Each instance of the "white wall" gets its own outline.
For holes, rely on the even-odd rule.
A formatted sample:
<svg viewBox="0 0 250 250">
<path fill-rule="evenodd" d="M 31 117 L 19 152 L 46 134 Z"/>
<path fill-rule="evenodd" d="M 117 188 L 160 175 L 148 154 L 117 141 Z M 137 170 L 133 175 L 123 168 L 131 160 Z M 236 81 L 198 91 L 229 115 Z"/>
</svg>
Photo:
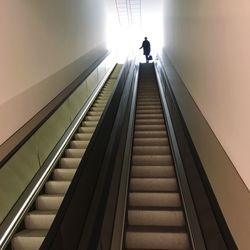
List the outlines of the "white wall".
<svg viewBox="0 0 250 250">
<path fill-rule="evenodd" d="M 250 72 L 249 68 L 250 62 L 250 1 L 239 1 L 228 0 L 220 1 L 203 1 L 187 0 L 189 1 L 168 0 L 165 9 L 168 13 L 166 17 L 166 24 L 165 43 L 168 54 L 185 83 L 188 89 L 219 140 L 240 174 L 248 187 L 250 188 L 249 154 L 250 144 L 250 119 L 248 107 L 250 107 Z"/>
<path fill-rule="evenodd" d="M 249 197 L 250 181 L 249 160 L 250 138 L 250 118 L 249 114 L 250 100 L 249 96 L 250 92 L 250 2 L 246 0 L 223 0 L 219 1 L 209 0 L 196 1 L 192 0 L 166 0 L 164 8 L 165 15 L 164 22 L 164 41 L 165 49 L 172 63 L 184 82 L 189 92 L 222 146 L 247 187 L 245 192 L 244 187 L 237 184 L 237 190 L 233 190 L 235 184 L 231 174 L 233 170 L 227 168 L 230 164 L 223 166 L 215 163 L 216 159 L 210 159 L 214 156 L 207 151 L 210 145 L 204 143 L 207 133 L 198 134 L 202 129 L 194 127 L 200 123 L 194 120 L 188 120 L 198 152 L 202 152 L 201 159 L 205 165 L 206 171 L 230 229 L 240 249 L 246 249 L 250 242 L 249 237 L 250 222 L 249 215 Z M 192 110 L 185 111 L 191 114 Z M 226 189 L 230 185 L 231 190 Z M 230 172 L 230 176 L 226 175 Z"/>
<path fill-rule="evenodd" d="M 88 53 L 94 49 L 99 48 L 101 54 L 105 48 L 106 30 L 105 23 L 106 21 L 104 0 L 93 0 L 89 1 L 83 0 L 60 0 L 48 1 L 50 0 L 36 1 L 27 0 L 21 1 L 16 0 L 10 1 L 5 0 L 0 2 L 0 32 L 1 36 L 0 43 L 0 116 L 0 144 L 3 142 L 26 122 L 52 99 L 69 83 L 79 75 L 84 68 L 84 55 L 88 60 Z"/>
</svg>

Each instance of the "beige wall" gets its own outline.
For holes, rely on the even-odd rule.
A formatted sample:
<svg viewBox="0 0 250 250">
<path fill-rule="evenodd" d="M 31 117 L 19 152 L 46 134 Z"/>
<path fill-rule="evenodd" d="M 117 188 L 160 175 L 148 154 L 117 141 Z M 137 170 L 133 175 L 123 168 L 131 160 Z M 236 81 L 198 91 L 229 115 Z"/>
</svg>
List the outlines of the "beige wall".
<svg viewBox="0 0 250 250">
<path fill-rule="evenodd" d="M 60 0 L 48 1 L 50 0 L 36 1 L 27 0 L 21 1 L 16 0 L 12 1 L 3 0 L 0 4 L 0 32 L 1 36 L 0 43 L 0 85 L 1 89 L 0 94 L 0 144 L 3 142 L 26 122 L 60 92 L 68 83 L 74 79 L 99 56 L 105 52 L 105 19 L 105 5 L 104 0 L 93 0 L 89 1 L 81 0 Z"/>
<path fill-rule="evenodd" d="M 189 0 L 185 1 L 179 0 L 166 0 L 164 8 L 164 42 L 165 50 L 178 73 L 184 82 L 189 93 L 181 90 L 181 86 L 174 86 L 182 110 L 196 147 L 222 210 L 235 239 L 240 249 L 247 249 L 250 244 L 249 234 L 250 230 L 250 195 L 249 191 L 250 187 L 249 153 L 250 145 L 250 118 L 249 114 L 250 100 L 249 96 L 250 92 L 250 1 L 237 1 L 229 0 L 215 1 L 207 0 L 201 1 Z M 193 102 L 184 98 L 193 99 L 197 107 L 189 103 Z"/>
</svg>

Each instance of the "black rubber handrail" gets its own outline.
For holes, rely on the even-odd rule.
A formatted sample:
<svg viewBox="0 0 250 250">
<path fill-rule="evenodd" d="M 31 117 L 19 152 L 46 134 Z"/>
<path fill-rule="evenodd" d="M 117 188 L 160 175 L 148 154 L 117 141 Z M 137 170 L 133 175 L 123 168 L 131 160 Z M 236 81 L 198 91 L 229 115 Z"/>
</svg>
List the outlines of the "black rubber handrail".
<svg viewBox="0 0 250 250">
<path fill-rule="evenodd" d="M 8 140 L 4 142 L 1 146 L 5 151 L 1 153 L 0 164 L 1 169 L 5 164 L 24 144 L 51 116 L 62 104 L 66 100 L 82 83 L 96 68 L 110 53 L 109 51 L 100 57 L 83 72 L 71 83 L 57 96 L 40 111 L 29 121 L 12 136 Z M 32 124 L 30 129 L 26 132 L 24 136 L 20 136 L 20 137 L 16 135 L 22 130 L 27 130 L 25 126 L 30 126 L 27 124 Z M 15 142 L 10 142 L 11 146 L 12 145 L 10 149 L 4 149 L 6 147 L 5 144 L 8 144 L 10 140 Z M 42 114 L 38 121 L 33 121 L 41 114 Z"/>
<path fill-rule="evenodd" d="M 110 181 L 114 167 L 115 159 L 122 130 L 122 125 L 124 117 L 126 113 L 126 106 L 128 94 L 124 97 L 123 91 L 128 88 L 125 84 L 132 62 L 128 60 L 119 76 L 117 86 L 111 98 L 108 103 L 93 135 L 88 147 L 69 188 L 46 238 L 40 249 L 96 249 L 99 241 L 99 236 L 104 213 L 104 209 L 106 204 Z"/>
<path fill-rule="evenodd" d="M 193 143 L 185 122 L 178 105 L 166 72 L 164 69 L 161 60 L 157 63 L 163 84 L 164 92 L 169 110 L 178 146 L 183 163 L 186 176 L 188 181 L 194 204 L 205 243 L 208 250 L 212 250 L 219 249 L 217 250 L 229 249 L 236 250 L 237 247 L 229 230 L 211 187 L 200 160 L 197 152 Z M 172 79 L 174 77 L 181 81 L 176 72 L 168 66 L 168 71 L 170 71 Z"/>
</svg>

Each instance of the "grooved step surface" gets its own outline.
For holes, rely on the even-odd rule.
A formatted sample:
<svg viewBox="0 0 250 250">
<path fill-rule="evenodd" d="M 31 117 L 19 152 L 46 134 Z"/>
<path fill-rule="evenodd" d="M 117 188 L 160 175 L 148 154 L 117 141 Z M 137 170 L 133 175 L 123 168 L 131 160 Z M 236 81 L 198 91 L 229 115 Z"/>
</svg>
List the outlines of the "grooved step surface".
<svg viewBox="0 0 250 250">
<path fill-rule="evenodd" d="M 51 181 L 47 181 L 45 185 L 45 192 L 48 194 L 65 194 L 67 191 L 70 184 L 70 181 L 61 181 L 49 180 Z"/>
<path fill-rule="evenodd" d="M 166 131 L 143 131 L 137 130 L 136 132 L 135 130 L 134 137 L 137 138 L 162 138 L 167 137 Z"/>
<path fill-rule="evenodd" d="M 185 224 L 184 216 L 182 211 L 178 211 L 158 210 L 133 210 L 129 209 L 128 212 L 128 221 L 129 225 L 153 226 L 176 226 L 176 227 L 180 226 L 184 226 Z"/>
<path fill-rule="evenodd" d="M 42 211 L 36 210 L 29 213 L 25 216 L 25 227 L 26 229 L 39 230 L 46 229 L 47 231 L 50 227 L 55 217 L 56 213 L 56 211 Z"/>
<path fill-rule="evenodd" d="M 73 149 L 86 149 L 89 142 L 87 141 L 76 141 L 74 140 L 70 142 L 69 147 Z"/>
<path fill-rule="evenodd" d="M 76 169 L 62 169 L 56 168 L 58 169 L 54 169 L 53 174 L 53 178 L 54 180 L 67 181 L 71 181 L 76 172 Z"/>
<path fill-rule="evenodd" d="M 135 125 L 135 131 L 165 131 L 165 129 L 166 129 L 164 124 L 160 125 L 146 125 L 142 124 L 140 125 Z"/>
<path fill-rule="evenodd" d="M 169 146 L 134 146 L 133 149 L 133 154 L 136 155 L 167 155 L 171 153 L 170 148 Z"/>
<path fill-rule="evenodd" d="M 146 192 L 157 191 L 155 192 L 161 191 L 170 192 L 168 191 L 174 192 L 178 190 L 176 180 L 175 178 L 131 178 L 130 183 L 130 187 L 129 185 L 130 191 L 148 191 Z"/>
<path fill-rule="evenodd" d="M 62 168 L 77 168 L 79 166 L 81 159 L 82 158 L 61 158 L 59 163 L 59 167 Z"/>
<path fill-rule="evenodd" d="M 66 149 L 65 152 L 65 158 L 82 158 L 83 154 L 85 153 L 85 149 Z"/>
<path fill-rule="evenodd" d="M 129 206 L 141 206 L 160 207 L 180 207 L 181 205 L 180 197 L 178 193 L 169 193 L 163 192 L 165 193 L 159 192 L 130 192 L 129 195 Z"/>
<path fill-rule="evenodd" d="M 135 165 L 145 165 L 149 166 L 150 165 L 154 166 L 155 165 L 159 166 L 160 165 L 164 166 L 171 165 L 173 164 L 172 160 L 172 156 L 170 155 L 133 155 L 132 160 L 132 164 Z"/>
<path fill-rule="evenodd" d="M 12 240 L 11 242 L 12 248 L 14 250 L 38 250 L 40 247 L 48 231 L 46 230 L 23 230 L 15 235 Z"/>
<path fill-rule="evenodd" d="M 134 138 L 134 146 L 168 146 L 168 139 L 164 138 Z"/>
<path fill-rule="evenodd" d="M 153 166 L 155 167 L 149 166 L 132 166 L 131 169 L 131 177 L 139 177 L 143 178 L 148 177 L 155 178 L 159 177 L 163 178 L 163 177 L 167 178 L 171 178 L 175 177 L 174 167 L 172 166 Z"/>
<path fill-rule="evenodd" d="M 74 138 L 76 139 L 74 140 L 83 141 L 90 141 L 91 137 L 92 137 L 92 133 L 77 133 L 79 134 L 75 134 Z"/>
<path fill-rule="evenodd" d="M 126 232 L 126 248 L 131 249 L 131 248 L 138 249 L 168 249 L 185 250 L 189 248 L 189 241 L 187 233 L 183 233 L 161 232 L 142 232 L 134 231 L 136 232 L 129 231 L 131 232 Z"/>
<path fill-rule="evenodd" d="M 64 197 L 63 195 L 56 195 L 42 194 L 44 195 L 39 195 L 36 200 L 36 209 L 41 210 L 58 210 L 61 204 Z"/>
</svg>

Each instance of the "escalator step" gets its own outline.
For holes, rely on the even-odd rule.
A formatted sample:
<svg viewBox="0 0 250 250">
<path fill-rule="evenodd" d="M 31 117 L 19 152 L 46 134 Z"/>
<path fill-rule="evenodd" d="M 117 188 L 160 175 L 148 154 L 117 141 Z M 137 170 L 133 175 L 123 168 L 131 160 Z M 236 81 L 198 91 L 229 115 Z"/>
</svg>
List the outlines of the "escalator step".
<svg viewBox="0 0 250 250">
<path fill-rule="evenodd" d="M 70 184 L 70 181 L 61 181 L 49 180 L 51 181 L 47 181 L 45 185 L 45 193 L 50 194 L 65 194 L 67 191 Z"/>
<path fill-rule="evenodd" d="M 129 206 L 141 206 L 160 207 L 180 207 L 181 205 L 180 198 L 178 193 L 171 193 L 151 192 L 130 192 L 129 195 Z"/>
<path fill-rule="evenodd" d="M 59 167 L 62 168 L 78 168 L 79 164 L 80 164 L 81 158 L 61 158 L 59 161 Z"/>
<path fill-rule="evenodd" d="M 128 224 L 133 226 L 174 226 L 178 227 L 181 226 L 185 226 L 185 221 L 184 216 L 182 211 L 174 210 L 163 210 L 149 209 L 145 210 L 145 209 L 141 210 L 137 209 L 138 210 L 129 209 L 128 212 Z"/>
<path fill-rule="evenodd" d="M 166 146 L 170 145 L 168 143 L 168 139 L 166 138 L 134 138 L 134 146 Z"/>
<path fill-rule="evenodd" d="M 44 229 L 48 230 L 50 227 L 55 217 L 57 211 L 56 210 L 44 211 L 34 210 L 26 215 L 25 218 L 24 222 L 25 224 L 25 228 L 31 230 L 40 230 Z"/>
<path fill-rule="evenodd" d="M 166 131 L 135 131 L 134 134 L 134 138 L 162 138 L 167 137 L 167 135 Z"/>
<path fill-rule="evenodd" d="M 164 120 L 163 118 L 161 119 L 136 119 L 135 124 L 138 125 L 157 125 L 164 124 Z"/>
<path fill-rule="evenodd" d="M 64 169 L 56 168 L 55 170 L 54 168 L 53 174 L 53 178 L 54 180 L 67 181 L 71 181 L 73 178 L 76 172 L 76 169 Z"/>
<path fill-rule="evenodd" d="M 85 117 L 85 121 L 99 121 L 100 117 L 99 115 L 88 115 Z"/>
<path fill-rule="evenodd" d="M 168 146 L 134 146 L 133 149 L 133 154 L 136 155 L 167 155 L 171 153 L 170 147 Z"/>
<path fill-rule="evenodd" d="M 75 140 L 83 141 L 87 141 L 90 140 L 93 134 L 91 133 L 78 133 L 74 135 Z"/>
<path fill-rule="evenodd" d="M 130 181 L 129 190 L 133 192 L 133 191 L 136 192 L 153 192 L 151 191 L 158 192 L 174 192 L 178 191 L 176 179 L 174 178 L 131 178 Z"/>
<path fill-rule="evenodd" d="M 69 145 L 71 147 L 69 148 L 76 149 L 86 149 L 89 142 L 90 141 L 80 141 L 72 140 Z"/>
<path fill-rule="evenodd" d="M 135 177 L 139 178 L 139 177 L 143 178 L 148 177 L 155 178 L 160 177 L 165 178 L 163 177 L 169 178 L 171 178 L 175 177 L 175 174 L 173 166 L 153 166 L 155 167 L 149 166 L 132 166 L 131 169 L 131 177 Z"/>
<path fill-rule="evenodd" d="M 12 249 L 25 250 L 30 250 L 39 249 L 48 231 L 46 230 L 23 230 L 15 235 L 12 240 L 11 245 L 12 245 Z"/>
<path fill-rule="evenodd" d="M 36 209 L 41 210 L 58 210 L 64 197 L 63 195 L 56 195 L 42 194 L 44 195 L 39 195 L 37 199 L 36 200 Z"/>
<path fill-rule="evenodd" d="M 166 129 L 165 125 L 164 124 L 158 125 L 146 125 L 140 124 L 142 125 L 135 125 L 135 131 L 165 131 Z"/>
<path fill-rule="evenodd" d="M 82 158 L 83 154 L 85 153 L 85 149 L 66 149 L 65 152 L 65 158 Z"/>
<path fill-rule="evenodd" d="M 173 164 L 172 160 L 172 156 L 170 155 L 133 155 L 132 158 L 132 164 L 135 165 L 139 165 L 139 166 L 143 165 L 150 166 L 164 166 L 171 165 Z"/>
<path fill-rule="evenodd" d="M 79 133 L 93 133 L 96 127 L 92 126 L 94 127 L 80 127 L 78 130 Z"/>
<path fill-rule="evenodd" d="M 127 249 L 173 249 L 184 250 L 189 249 L 189 241 L 187 233 L 183 232 L 171 232 L 172 230 L 168 232 L 161 231 L 159 232 L 155 231 L 151 231 L 149 230 L 144 232 L 131 229 L 126 232 L 126 242 L 125 244 Z"/>
</svg>

